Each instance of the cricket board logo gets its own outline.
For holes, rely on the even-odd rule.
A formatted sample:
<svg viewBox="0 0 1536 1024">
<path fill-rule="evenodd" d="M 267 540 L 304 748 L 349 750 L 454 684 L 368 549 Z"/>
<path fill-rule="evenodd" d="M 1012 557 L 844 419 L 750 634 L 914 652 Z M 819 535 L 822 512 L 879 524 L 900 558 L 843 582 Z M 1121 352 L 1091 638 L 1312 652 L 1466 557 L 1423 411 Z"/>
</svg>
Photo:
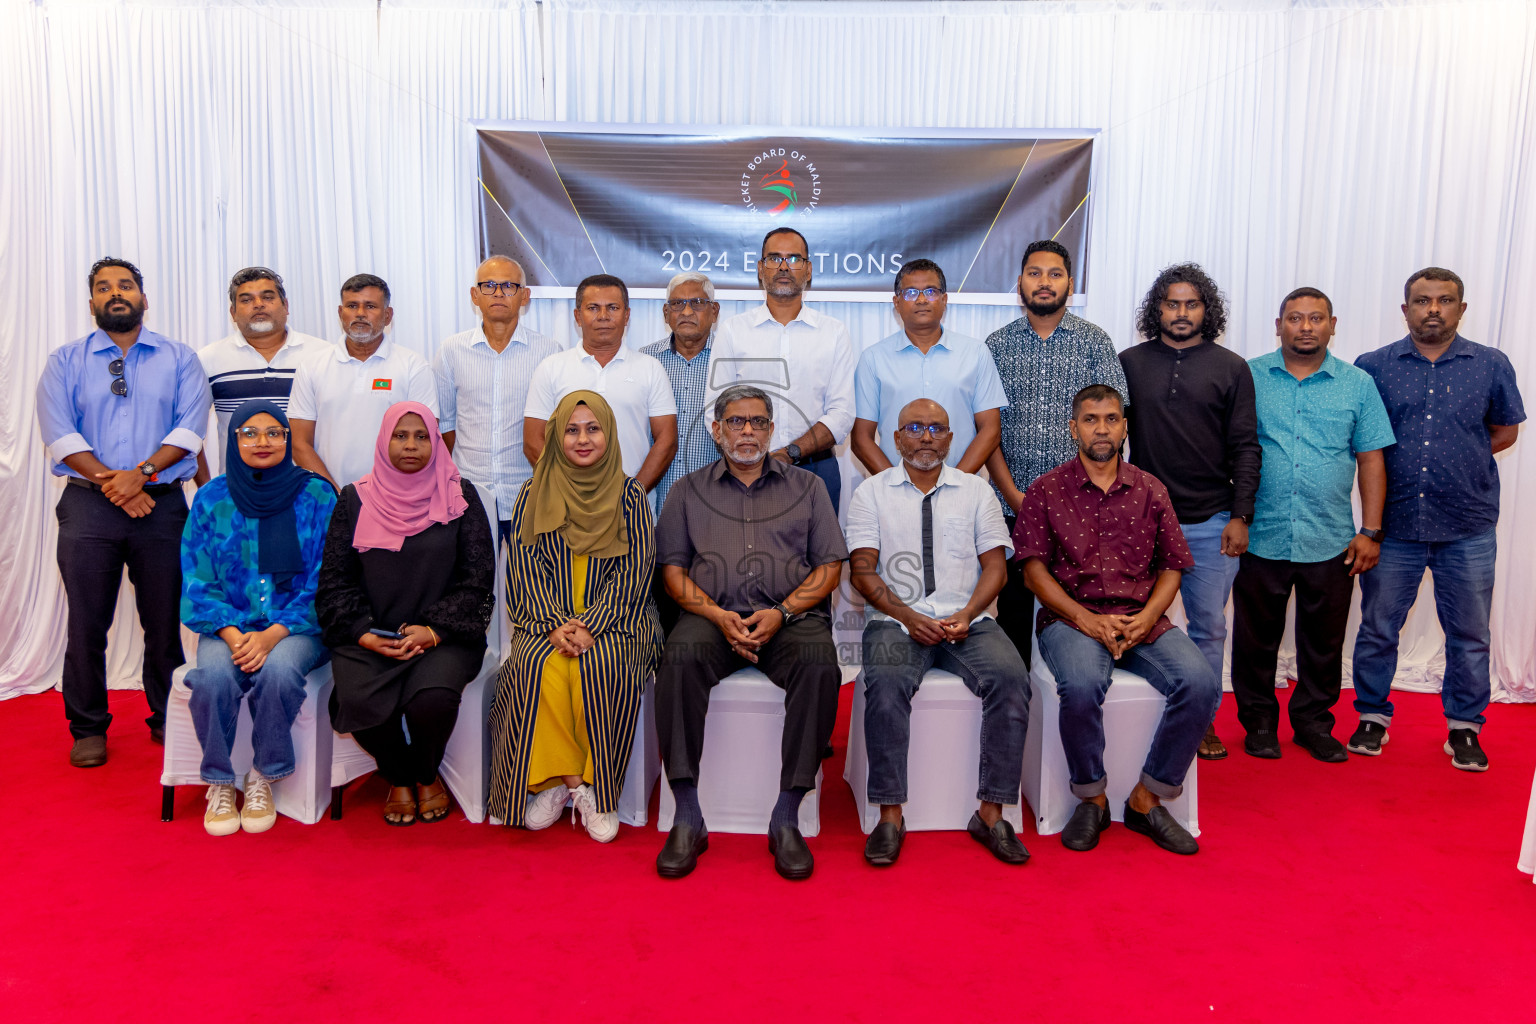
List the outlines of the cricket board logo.
<svg viewBox="0 0 1536 1024">
<path fill-rule="evenodd" d="M 771 146 L 757 154 L 747 162 L 740 176 L 739 187 L 741 202 L 748 211 L 785 219 L 796 212 L 814 210 L 821 200 L 823 184 L 819 170 L 809 155 L 791 147 Z"/>
</svg>

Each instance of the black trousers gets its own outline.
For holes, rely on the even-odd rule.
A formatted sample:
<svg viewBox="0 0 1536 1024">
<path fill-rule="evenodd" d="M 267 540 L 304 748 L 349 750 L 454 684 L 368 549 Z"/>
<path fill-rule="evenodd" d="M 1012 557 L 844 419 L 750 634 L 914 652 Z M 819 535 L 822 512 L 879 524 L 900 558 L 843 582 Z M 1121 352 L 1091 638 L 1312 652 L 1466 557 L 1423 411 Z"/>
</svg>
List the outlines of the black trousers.
<svg viewBox="0 0 1536 1024">
<path fill-rule="evenodd" d="M 1281 715 L 1275 685 L 1278 652 L 1285 628 L 1287 603 L 1293 590 L 1296 596 L 1297 681 L 1288 706 L 1289 720 L 1297 733 L 1331 732 L 1335 720 L 1332 709 L 1340 697 L 1343 647 L 1354 583 L 1342 554 L 1327 561 L 1308 563 L 1271 560 L 1244 553 L 1233 587 L 1234 619 L 1231 679 L 1240 722 L 1248 732 L 1274 731 Z"/>
<path fill-rule="evenodd" d="M 135 520 L 109 501 L 100 491 L 69 484 L 55 507 L 59 526 L 57 559 L 69 606 L 66 650 L 62 681 L 65 710 L 73 737 L 104 736 L 112 719 L 107 702 L 105 650 L 126 565 L 144 634 L 143 688 L 151 713 L 145 721 L 152 727 L 163 727 L 172 674 L 184 661 L 179 618 L 182 579 L 180 557 L 181 536 L 189 510 L 180 487 L 150 490 L 155 506 L 148 515 Z"/>
<path fill-rule="evenodd" d="M 410 731 L 408 741 L 399 715 L 392 716 L 380 725 L 351 733 L 361 747 L 377 762 L 379 770 L 394 788 L 430 784 L 437 778 L 440 764 L 457 719 L 461 696 L 457 691 L 442 687 L 420 690 L 403 708 L 404 727 Z"/>
<path fill-rule="evenodd" d="M 829 626 L 824 619 L 809 616 L 786 625 L 758 653 L 757 668 L 785 692 L 785 723 L 781 745 L 781 790 L 813 788 L 823 749 L 830 739 L 835 724 L 841 675 Z M 671 781 L 698 780 L 710 691 L 723 678 L 751 664 L 733 651 L 722 633 L 706 619 L 685 611 L 669 636 L 656 677 L 656 722 L 667 778 Z"/>
<path fill-rule="evenodd" d="M 1005 583 L 997 598 L 996 621 L 1016 647 L 1027 669 L 1031 667 L 1035 624 L 1035 596 L 1024 581 L 1024 563 L 1011 559 L 1007 563 Z M 1005 523 L 1009 536 L 1013 536 L 1016 520 L 1013 516 L 1005 516 Z"/>
</svg>

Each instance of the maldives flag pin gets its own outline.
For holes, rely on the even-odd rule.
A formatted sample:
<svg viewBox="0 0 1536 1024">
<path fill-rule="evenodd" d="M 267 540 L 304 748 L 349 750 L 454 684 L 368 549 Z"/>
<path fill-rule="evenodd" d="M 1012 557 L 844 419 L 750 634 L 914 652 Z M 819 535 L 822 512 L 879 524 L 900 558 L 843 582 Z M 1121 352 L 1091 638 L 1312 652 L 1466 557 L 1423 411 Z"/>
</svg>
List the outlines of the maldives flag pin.
<svg viewBox="0 0 1536 1024">
<path fill-rule="evenodd" d="M 388 391 L 392 390 L 392 379 L 384 378 L 379 378 L 372 381 L 372 390 L 377 391 Z"/>
</svg>

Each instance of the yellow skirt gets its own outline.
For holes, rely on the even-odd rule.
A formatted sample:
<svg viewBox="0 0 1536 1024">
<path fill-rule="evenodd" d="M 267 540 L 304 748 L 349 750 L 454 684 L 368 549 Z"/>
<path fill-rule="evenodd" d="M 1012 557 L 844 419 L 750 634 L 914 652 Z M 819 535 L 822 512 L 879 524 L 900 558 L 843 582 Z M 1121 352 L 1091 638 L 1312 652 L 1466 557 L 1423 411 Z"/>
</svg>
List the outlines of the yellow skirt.
<svg viewBox="0 0 1536 1024">
<path fill-rule="evenodd" d="M 579 661 L 554 651 L 546 658 L 541 671 L 540 692 L 529 758 L 528 787 L 531 792 L 538 792 L 560 784 L 564 776 L 579 776 L 589 785 L 593 780 L 593 766 L 584 712 Z M 573 607 L 578 615 L 585 612 L 584 597 L 588 556 L 574 556 L 572 560 Z"/>
</svg>

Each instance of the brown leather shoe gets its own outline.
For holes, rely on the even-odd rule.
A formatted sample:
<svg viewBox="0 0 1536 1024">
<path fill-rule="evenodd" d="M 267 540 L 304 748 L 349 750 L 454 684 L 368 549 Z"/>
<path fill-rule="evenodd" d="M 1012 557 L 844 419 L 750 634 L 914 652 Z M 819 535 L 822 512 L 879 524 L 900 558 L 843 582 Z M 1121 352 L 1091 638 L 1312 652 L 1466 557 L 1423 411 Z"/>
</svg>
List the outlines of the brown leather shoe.
<svg viewBox="0 0 1536 1024">
<path fill-rule="evenodd" d="M 106 736 L 87 736 L 76 740 L 72 747 L 69 758 L 72 766 L 83 768 L 103 766 L 107 760 Z"/>
</svg>

